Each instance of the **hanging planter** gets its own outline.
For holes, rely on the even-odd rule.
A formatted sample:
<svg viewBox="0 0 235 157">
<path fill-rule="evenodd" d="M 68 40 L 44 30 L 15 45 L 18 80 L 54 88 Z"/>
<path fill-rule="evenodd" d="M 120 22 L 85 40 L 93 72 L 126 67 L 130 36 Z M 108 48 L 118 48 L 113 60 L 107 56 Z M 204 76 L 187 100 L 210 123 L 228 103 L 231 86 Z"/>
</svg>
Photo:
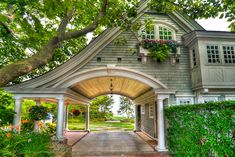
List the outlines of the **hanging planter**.
<svg viewBox="0 0 235 157">
<path fill-rule="evenodd" d="M 177 45 L 176 41 L 170 40 L 151 40 L 145 39 L 147 40 L 142 40 L 140 44 L 143 48 L 148 50 L 149 52 L 149 54 L 148 54 L 153 60 L 158 61 L 158 60 L 162 62 L 166 61 L 166 60 L 171 52 L 172 53 L 176 54 L 178 45 Z"/>
<path fill-rule="evenodd" d="M 47 113 L 47 108 L 42 106 L 32 106 L 29 110 L 29 118 L 32 120 L 39 121 L 37 120 L 42 120 L 46 119 L 48 112 Z"/>
<path fill-rule="evenodd" d="M 73 109 L 72 112 L 73 116 L 79 116 L 81 112 L 79 109 Z"/>
</svg>

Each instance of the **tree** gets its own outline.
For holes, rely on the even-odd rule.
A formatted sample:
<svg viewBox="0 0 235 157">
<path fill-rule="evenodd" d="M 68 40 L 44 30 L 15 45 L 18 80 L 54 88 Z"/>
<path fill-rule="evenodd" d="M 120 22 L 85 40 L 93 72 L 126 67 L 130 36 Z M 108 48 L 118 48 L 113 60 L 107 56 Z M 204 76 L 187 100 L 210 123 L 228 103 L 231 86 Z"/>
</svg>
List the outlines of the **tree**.
<svg viewBox="0 0 235 157">
<path fill-rule="evenodd" d="M 91 118 L 98 118 L 105 119 L 105 120 L 111 117 L 113 114 L 111 108 L 112 110 L 112 106 L 114 102 L 114 101 L 111 97 L 107 96 L 100 96 L 96 98 L 92 101 L 92 102 L 90 106 Z"/>
<path fill-rule="evenodd" d="M 130 101 L 131 100 L 125 97 L 120 97 L 120 106 L 118 112 L 118 114 L 126 114 L 128 118 L 134 117 L 133 116 L 134 108 L 134 104 Z"/>
<path fill-rule="evenodd" d="M 65 0 L 19 0 L 15 1 L 9 0 L 1 0 L 0 5 L 0 54 L 1 58 L 0 65 L 0 86 L 3 86 L 12 81 L 20 82 L 23 79 L 17 77 L 27 74 L 26 79 L 43 73 L 63 63 L 83 48 L 86 44 L 86 34 L 92 32 L 96 35 L 103 31 L 103 28 L 126 24 L 126 19 L 134 15 L 134 9 L 136 5 L 136 0 L 130 0 L 126 1 L 120 0 Z"/>
<path fill-rule="evenodd" d="M 0 5 L 0 87 L 8 84 L 15 83 L 40 75 L 58 66 L 79 52 L 87 43 L 86 34 L 92 31 L 95 37 L 106 28 L 120 26 L 126 29 L 131 29 L 130 18 L 136 16 L 136 9 L 140 0 L 66 0 L 19 0 L 15 1 L 11 0 L 1 0 Z M 183 0 L 151 0 L 150 7 L 160 13 L 167 13 L 178 10 L 187 14 L 194 19 L 197 18 L 206 18 L 220 16 L 220 18 L 225 17 L 231 23 L 230 27 L 232 31 L 235 31 L 235 0 L 209 0 L 205 1 Z"/>
</svg>

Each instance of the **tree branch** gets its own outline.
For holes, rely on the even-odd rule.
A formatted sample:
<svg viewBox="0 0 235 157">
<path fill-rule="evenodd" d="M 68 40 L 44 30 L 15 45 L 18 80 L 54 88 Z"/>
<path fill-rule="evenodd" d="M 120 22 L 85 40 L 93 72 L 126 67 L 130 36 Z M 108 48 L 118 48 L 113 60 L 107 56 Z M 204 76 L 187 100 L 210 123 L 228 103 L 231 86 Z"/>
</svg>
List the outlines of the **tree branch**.
<svg viewBox="0 0 235 157">
<path fill-rule="evenodd" d="M 30 72 L 35 69 L 39 68 L 45 65 L 51 60 L 56 48 L 58 47 L 59 43 L 58 37 L 54 37 L 44 46 L 43 46 L 41 50 L 33 56 L 26 59 L 25 60 L 16 62 L 17 63 L 10 64 L 0 69 L 0 87 L 6 86 L 8 82 L 12 81 L 19 76 L 26 74 L 29 72 Z"/>
<path fill-rule="evenodd" d="M 58 31 L 58 35 L 60 39 L 64 34 L 66 30 L 66 28 L 70 20 L 72 19 L 73 15 L 73 10 L 70 10 L 66 11 L 66 14 L 62 20 L 59 26 Z"/>
<path fill-rule="evenodd" d="M 70 39 L 79 37 L 83 35 L 96 29 L 100 21 L 106 14 L 106 12 L 108 0 L 103 0 L 103 2 L 101 10 L 93 22 L 85 28 L 81 30 L 70 32 L 64 32 L 66 31 L 66 27 L 68 23 L 71 19 L 73 14 L 73 11 L 69 11 L 65 16 L 61 22 L 58 29 L 58 34 L 50 40 L 48 42 L 45 46 L 43 46 L 41 50 L 33 56 L 26 59 L 25 60 L 16 62 L 17 63 L 10 64 L 0 69 L 0 87 L 1 87 L 20 76 L 28 73 L 35 69 L 39 68 L 47 64 L 52 58 L 54 54 L 55 50 L 55 49 L 59 47 L 59 43 L 65 40 L 69 40 Z"/>
<path fill-rule="evenodd" d="M 91 24 L 84 28 L 85 29 L 70 32 L 66 32 L 62 38 L 62 40 L 67 40 L 79 37 L 88 33 L 95 30 L 97 27 L 100 21 L 106 14 L 107 7 L 108 3 L 108 0 L 103 0 L 103 2 L 101 10 L 98 15 L 97 15 L 95 19 Z"/>
<path fill-rule="evenodd" d="M 13 36 L 13 32 L 12 31 L 4 22 L 0 21 L 0 25 L 4 27 L 4 28 L 7 32 L 9 34 Z"/>
</svg>

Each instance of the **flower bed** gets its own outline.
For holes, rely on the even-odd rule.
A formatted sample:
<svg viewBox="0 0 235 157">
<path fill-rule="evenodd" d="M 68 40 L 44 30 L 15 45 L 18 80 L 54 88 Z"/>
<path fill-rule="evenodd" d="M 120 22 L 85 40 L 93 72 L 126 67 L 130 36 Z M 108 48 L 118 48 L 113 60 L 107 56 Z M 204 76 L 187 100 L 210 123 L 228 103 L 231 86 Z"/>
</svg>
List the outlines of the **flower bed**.
<svg viewBox="0 0 235 157">
<path fill-rule="evenodd" d="M 166 61 L 170 53 L 176 53 L 178 45 L 176 41 L 170 40 L 152 40 L 146 39 L 141 41 L 140 46 L 141 46 L 146 49 L 150 51 L 149 55 L 152 59 L 156 61 L 159 60 L 162 62 Z"/>
</svg>

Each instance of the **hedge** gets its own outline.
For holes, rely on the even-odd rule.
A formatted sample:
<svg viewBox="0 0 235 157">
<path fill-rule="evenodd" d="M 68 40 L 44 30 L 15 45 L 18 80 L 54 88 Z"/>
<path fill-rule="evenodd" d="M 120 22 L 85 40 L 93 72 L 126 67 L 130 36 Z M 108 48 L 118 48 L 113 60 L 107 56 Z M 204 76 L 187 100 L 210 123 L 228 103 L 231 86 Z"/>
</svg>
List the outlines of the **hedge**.
<svg viewBox="0 0 235 157">
<path fill-rule="evenodd" d="M 170 152 L 172 156 L 181 157 L 231 157 L 235 157 L 235 101 L 224 101 L 222 102 L 210 102 L 206 104 L 188 105 L 173 106 L 165 108 L 165 114 L 167 118 L 167 137 L 168 147 Z"/>
</svg>

